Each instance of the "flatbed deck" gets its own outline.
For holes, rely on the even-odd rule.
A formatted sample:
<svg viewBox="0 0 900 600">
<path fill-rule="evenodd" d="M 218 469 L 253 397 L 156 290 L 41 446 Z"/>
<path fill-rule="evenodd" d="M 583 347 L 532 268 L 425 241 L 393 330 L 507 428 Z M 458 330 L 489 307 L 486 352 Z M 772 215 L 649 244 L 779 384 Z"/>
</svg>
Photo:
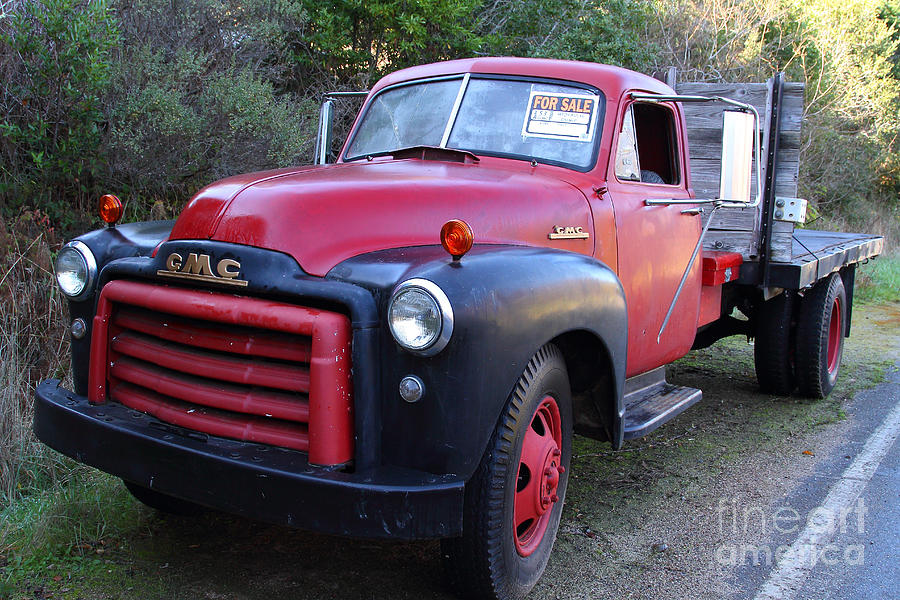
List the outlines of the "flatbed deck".
<svg viewBox="0 0 900 600">
<path fill-rule="evenodd" d="M 797 229 L 793 232 L 792 249 L 792 258 L 790 262 L 770 262 L 768 286 L 797 290 L 809 287 L 832 272 L 836 271 L 845 266 L 862 262 L 881 253 L 884 241 L 882 236 L 866 234 Z M 742 271 L 742 281 L 757 284 L 762 280 L 758 262 L 749 262 Z"/>
</svg>

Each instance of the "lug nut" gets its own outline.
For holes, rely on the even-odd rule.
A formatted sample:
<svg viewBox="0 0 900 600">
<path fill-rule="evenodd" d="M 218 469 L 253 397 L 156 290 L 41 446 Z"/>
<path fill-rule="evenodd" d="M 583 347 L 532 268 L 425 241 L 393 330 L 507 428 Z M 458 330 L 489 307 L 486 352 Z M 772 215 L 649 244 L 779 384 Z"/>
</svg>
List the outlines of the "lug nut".
<svg viewBox="0 0 900 600">
<path fill-rule="evenodd" d="M 559 499 L 557 494 L 553 494 L 550 499 L 551 501 L 551 502 L 555 503 L 558 502 Z"/>
<path fill-rule="evenodd" d="M 565 472 L 565 467 L 564 467 L 560 465 L 560 466 L 557 467 L 557 471 L 561 474 Z"/>
</svg>

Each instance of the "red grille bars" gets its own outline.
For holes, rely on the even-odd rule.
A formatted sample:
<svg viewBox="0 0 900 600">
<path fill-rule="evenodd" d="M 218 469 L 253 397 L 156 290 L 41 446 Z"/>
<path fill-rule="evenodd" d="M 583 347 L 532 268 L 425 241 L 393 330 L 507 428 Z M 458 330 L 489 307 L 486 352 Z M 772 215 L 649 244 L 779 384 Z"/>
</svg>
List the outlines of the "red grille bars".
<svg viewBox="0 0 900 600">
<path fill-rule="evenodd" d="M 351 331 L 349 319 L 341 314 L 266 300 L 118 280 L 103 286 L 94 322 L 88 399 L 95 404 L 111 399 L 175 425 L 205 433 L 307 451 L 311 465 L 336 465 L 348 462 L 353 456 L 352 386 L 350 376 L 351 354 Z"/>
</svg>

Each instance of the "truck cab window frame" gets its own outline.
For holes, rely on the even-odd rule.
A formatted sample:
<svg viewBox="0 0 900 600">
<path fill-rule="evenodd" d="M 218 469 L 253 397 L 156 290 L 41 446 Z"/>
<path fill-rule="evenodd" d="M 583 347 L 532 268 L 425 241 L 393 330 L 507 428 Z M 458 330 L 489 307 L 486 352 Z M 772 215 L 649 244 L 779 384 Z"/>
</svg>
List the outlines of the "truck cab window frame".
<svg viewBox="0 0 900 600">
<path fill-rule="evenodd" d="M 670 107 L 664 104 L 633 102 L 626 109 L 619 130 L 615 158 L 615 176 L 621 182 L 679 186 L 682 182 L 681 174 L 680 151 L 677 140 L 676 112 Z"/>
</svg>

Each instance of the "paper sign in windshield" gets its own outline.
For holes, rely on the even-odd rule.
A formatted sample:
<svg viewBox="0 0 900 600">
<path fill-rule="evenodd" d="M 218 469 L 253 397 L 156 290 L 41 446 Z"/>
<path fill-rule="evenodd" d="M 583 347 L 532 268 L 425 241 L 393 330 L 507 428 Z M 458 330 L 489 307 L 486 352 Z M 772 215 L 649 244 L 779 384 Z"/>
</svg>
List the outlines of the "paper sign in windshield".
<svg viewBox="0 0 900 600">
<path fill-rule="evenodd" d="M 523 127 L 523 136 L 591 142 L 599 104 L 597 96 L 532 91 L 530 95 L 529 106 Z"/>
</svg>

